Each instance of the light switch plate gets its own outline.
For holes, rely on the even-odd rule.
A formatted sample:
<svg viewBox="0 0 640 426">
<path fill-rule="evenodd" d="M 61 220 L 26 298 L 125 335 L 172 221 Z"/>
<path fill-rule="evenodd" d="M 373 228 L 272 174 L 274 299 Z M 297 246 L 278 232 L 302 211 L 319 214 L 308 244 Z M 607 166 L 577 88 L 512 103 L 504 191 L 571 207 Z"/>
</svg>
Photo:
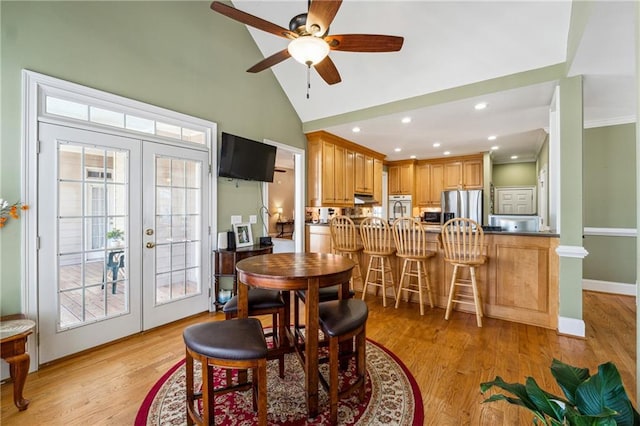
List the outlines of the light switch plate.
<svg viewBox="0 0 640 426">
<path fill-rule="evenodd" d="M 249 219 L 250 224 L 256 224 L 257 222 L 257 215 L 251 215 L 250 214 Z"/>
<path fill-rule="evenodd" d="M 231 218 L 231 224 L 238 224 L 242 223 L 242 216 L 240 215 L 232 215 Z"/>
</svg>

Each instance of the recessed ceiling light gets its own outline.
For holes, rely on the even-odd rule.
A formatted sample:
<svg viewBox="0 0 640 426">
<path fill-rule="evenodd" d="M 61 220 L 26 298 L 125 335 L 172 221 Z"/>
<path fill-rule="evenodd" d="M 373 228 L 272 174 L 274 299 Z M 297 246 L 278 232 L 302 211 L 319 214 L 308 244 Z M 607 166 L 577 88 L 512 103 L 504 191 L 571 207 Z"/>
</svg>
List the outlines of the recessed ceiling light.
<svg viewBox="0 0 640 426">
<path fill-rule="evenodd" d="M 410 157 L 411 159 L 415 159 L 416 157 L 416 155 L 411 155 Z"/>
<path fill-rule="evenodd" d="M 397 152 L 401 152 L 402 149 L 400 148 L 395 148 L 394 151 Z"/>
<path fill-rule="evenodd" d="M 405 124 L 410 123 L 411 121 L 411 117 L 405 117 L 403 118 L 402 118 L 401 122 Z"/>
<path fill-rule="evenodd" d="M 473 107 L 477 110 L 482 110 L 486 108 L 488 104 L 485 102 L 481 102 L 477 104 Z"/>
<path fill-rule="evenodd" d="M 450 151 L 446 151 L 442 154 L 446 155 L 450 155 Z"/>
<path fill-rule="evenodd" d="M 491 150 L 495 150 L 494 151 L 499 149 L 499 146 L 493 146 L 492 145 Z"/>
<path fill-rule="evenodd" d="M 441 146 L 442 145 L 438 142 L 434 142 L 436 143 L 433 143 L 433 147 L 437 148 Z"/>
<path fill-rule="evenodd" d="M 357 133 L 361 131 L 362 130 L 358 127 L 353 127 L 352 130 L 352 132 Z"/>
<path fill-rule="evenodd" d="M 493 135 L 492 135 L 487 138 L 487 139 L 491 141 L 496 140 L 497 136 Z"/>
<path fill-rule="evenodd" d="M 518 159 L 518 156 L 516 155 L 513 155 L 509 158 L 516 160 L 514 159 Z"/>
</svg>

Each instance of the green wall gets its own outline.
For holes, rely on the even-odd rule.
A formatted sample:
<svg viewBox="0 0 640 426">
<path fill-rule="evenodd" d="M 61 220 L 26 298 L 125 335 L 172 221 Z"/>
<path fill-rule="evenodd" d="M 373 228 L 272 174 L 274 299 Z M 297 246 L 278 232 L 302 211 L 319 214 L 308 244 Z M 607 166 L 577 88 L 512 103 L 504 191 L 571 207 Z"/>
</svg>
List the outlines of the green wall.
<svg viewBox="0 0 640 426">
<path fill-rule="evenodd" d="M 584 197 L 583 208 L 584 226 L 599 228 L 636 228 L 636 125 L 629 124 L 588 129 L 584 133 L 583 162 L 584 166 L 583 179 Z M 636 282 L 636 238 L 630 237 L 600 236 L 592 236 L 586 235 L 584 241 L 585 249 L 590 253 L 583 261 L 583 277 L 587 279 L 633 284 Z"/>
<path fill-rule="evenodd" d="M 584 176 L 583 180 L 584 194 L 584 227 L 603 227 L 636 228 L 636 195 L 635 168 L 635 123 L 630 124 L 604 127 L 585 130 L 583 151 L 584 163 Z"/>
<path fill-rule="evenodd" d="M 266 138 L 300 148 L 307 147 L 300 120 L 271 72 L 249 74 L 244 71 L 263 58 L 244 26 L 212 11 L 209 2 L 2 2 L 0 4 L 1 70 L 0 196 L 11 201 L 19 199 L 21 180 L 20 116 L 21 112 L 21 69 L 27 69 L 219 123 L 218 131 L 224 131 L 259 140 Z M 3 316 L 21 310 L 20 228 L 16 222 L 0 230 L 0 312 Z M 230 228 L 230 214 L 257 214 L 260 204 L 259 184 L 254 182 L 231 182 L 218 178 L 218 201 L 217 224 L 220 230 Z"/>
<path fill-rule="evenodd" d="M 492 171 L 492 181 L 495 187 L 514 186 L 537 186 L 536 162 L 527 162 L 525 163 L 501 164 L 494 164 Z"/>
</svg>

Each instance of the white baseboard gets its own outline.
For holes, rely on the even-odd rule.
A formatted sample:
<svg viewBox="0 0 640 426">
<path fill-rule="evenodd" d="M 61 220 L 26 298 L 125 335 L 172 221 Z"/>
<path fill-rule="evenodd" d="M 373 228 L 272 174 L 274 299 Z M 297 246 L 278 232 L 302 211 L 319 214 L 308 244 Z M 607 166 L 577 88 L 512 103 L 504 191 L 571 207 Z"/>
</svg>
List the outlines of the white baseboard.
<svg viewBox="0 0 640 426">
<path fill-rule="evenodd" d="M 583 290 L 588 290 L 592 291 L 601 292 L 624 295 L 636 296 L 637 292 L 636 284 L 621 283 L 604 281 L 586 279 L 582 279 L 582 286 Z"/>
<path fill-rule="evenodd" d="M 585 337 L 585 324 L 583 320 L 558 316 L 558 332 L 561 334 L 574 336 L 579 337 Z"/>
</svg>

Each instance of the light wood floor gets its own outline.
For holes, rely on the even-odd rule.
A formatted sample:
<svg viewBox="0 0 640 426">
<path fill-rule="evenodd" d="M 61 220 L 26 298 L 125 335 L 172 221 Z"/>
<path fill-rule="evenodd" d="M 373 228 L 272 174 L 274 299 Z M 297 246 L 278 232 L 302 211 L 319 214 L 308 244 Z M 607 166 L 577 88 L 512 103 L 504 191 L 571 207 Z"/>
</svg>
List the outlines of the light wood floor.
<svg viewBox="0 0 640 426">
<path fill-rule="evenodd" d="M 532 424 L 528 412 L 502 402 L 483 404 L 478 384 L 500 375 L 507 381 L 523 382 L 526 376 L 532 375 L 544 389 L 560 393 L 548 369 L 553 357 L 594 371 L 601 362 L 612 361 L 618 366 L 630 399 L 635 400 L 636 379 L 635 302 L 633 297 L 584 292 L 584 305 L 587 339 L 579 339 L 557 335 L 554 331 L 485 318 L 483 328 L 477 328 L 474 315 L 454 312 L 450 321 L 445 321 L 443 309 L 426 309 L 424 317 L 420 317 L 417 305 L 403 303 L 397 310 L 392 307 L 383 308 L 379 298 L 368 296 L 370 315 L 367 325 L 367 336 L 390 349 L 404 362 L 415 377 L 422 392 L 426 425 L 497 425 Z M 2 384 L 2 425 L 131 425 L 144 396 L 161 375 L 185 355 L 181 333 L 185 326 L 202 321 L 223 319 L 222 314 L 203 314 L 47 366 L 28 376 L 24 394 L 32 403 L 26 412 L 18 412 L 12 402 L 11 384 Z"/>
</svg>

